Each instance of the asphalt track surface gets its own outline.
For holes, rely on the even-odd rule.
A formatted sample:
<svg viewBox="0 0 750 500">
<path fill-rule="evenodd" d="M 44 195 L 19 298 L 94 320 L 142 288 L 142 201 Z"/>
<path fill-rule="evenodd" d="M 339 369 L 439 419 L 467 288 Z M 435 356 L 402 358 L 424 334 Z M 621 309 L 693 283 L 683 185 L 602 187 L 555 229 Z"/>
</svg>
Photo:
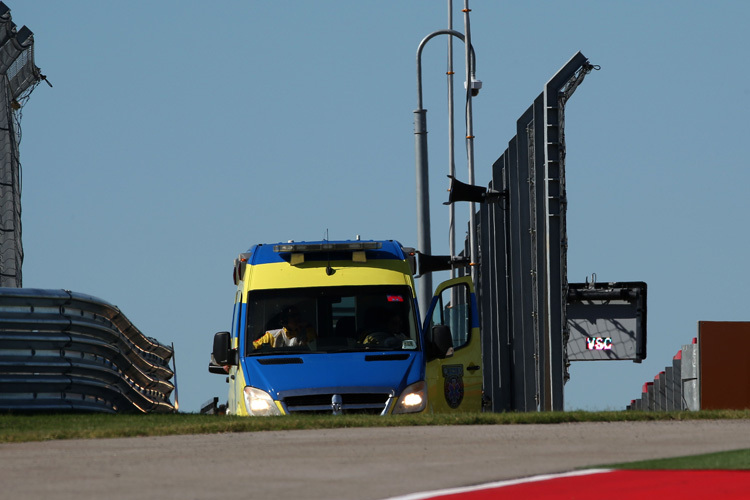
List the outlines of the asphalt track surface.
<svg viewBox="0 0 750 500">
<path fill-rule="evenodd" d="M 263 432 L 138 438 L 10 443 L 0 445 L 0 482 L 3 498 L 26 499 L 80 499 L 84 498 L 131 499 L 283 498 L 290 499 L 383 499 L 407 494 L 573 470 L 584 467 L 600 467 L 612 463 L 750 448 L 750 420 L 722 421 L 587 423 L 535 425 L 456 426 L 369 428 Z"/>
</svg>

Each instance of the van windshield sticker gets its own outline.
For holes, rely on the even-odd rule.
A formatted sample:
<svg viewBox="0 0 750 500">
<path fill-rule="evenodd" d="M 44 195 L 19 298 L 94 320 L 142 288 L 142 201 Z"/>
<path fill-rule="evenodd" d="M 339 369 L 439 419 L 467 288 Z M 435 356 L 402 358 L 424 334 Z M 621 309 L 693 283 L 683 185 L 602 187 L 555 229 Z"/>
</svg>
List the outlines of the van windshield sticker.
<svg viewBox="0 0 750 500">
<path fill-rule="evenodd" d="M 388 295 L 387 297 L 387 301 L 390 302 L 404 302 L 403 296 L 399 295 Z"/>
</svg>

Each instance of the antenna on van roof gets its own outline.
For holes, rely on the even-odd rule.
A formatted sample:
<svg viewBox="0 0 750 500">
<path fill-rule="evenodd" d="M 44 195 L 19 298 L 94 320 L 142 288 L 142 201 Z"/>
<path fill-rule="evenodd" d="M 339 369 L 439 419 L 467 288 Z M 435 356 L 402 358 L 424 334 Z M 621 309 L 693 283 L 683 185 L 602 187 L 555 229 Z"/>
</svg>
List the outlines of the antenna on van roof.
<svg viewBox="0 0 750 500">
<path fill-rule="evenodd" d="M 330 264 L 330 250 L 327 254 L 327 258 L 328 258 L 326 269 L 326 273 L 328 276 L 332 276 L 336 271 L 332 267 Z M 325 237 L 325 241 L 327 242 L 329 241 L 328 234 L 328 229 L 327 227 Z"/>
</svg>

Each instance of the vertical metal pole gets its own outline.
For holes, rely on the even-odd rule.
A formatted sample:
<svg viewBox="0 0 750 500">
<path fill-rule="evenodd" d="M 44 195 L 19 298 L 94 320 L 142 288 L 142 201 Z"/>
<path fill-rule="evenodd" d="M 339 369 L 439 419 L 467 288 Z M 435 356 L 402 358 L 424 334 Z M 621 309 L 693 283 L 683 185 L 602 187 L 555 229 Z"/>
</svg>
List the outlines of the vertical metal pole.
<svg viewBox="0 0 750 500">
<path fill-rule="evenodd" d="M 472 70 L 473 72 L 471 53 L 472 48 L 471 41 L 468 0 L 464 0 L 464 32 L 466 87 L 466 136 L 468 171 L 468 181 L 470 185 L 475 185 L 474 168 L 474 163 L 472 101 Z M 475 202 L 470 202 L 470 208 L 469 231 L 471 264 L 472 262 L 471 273 L 475 286 L 478 286 L 477 279 L 477 274 L 478 266 L 475 265 L 478 261 L 475 214 L 476 214 Z"/>
<path fill-rule="evenodd" d="M 454 111 L 453 78 L 454 74 L 453 67 L 453 36 L 448 36 L 448 56 L 447 79 L 448 104 L 449 164 L 449 175 L 455 178 L 455 159 L 454 144 L 455 140 L 454 125 Z M 456 256 L 455 229 L 455 208 L 454 204 L 449 204 L 449 251 L 451 256 Z M 452 0 L 448 0 L 448 29 L 453 30 Z M 451 278 L 455 278 L 457 273 L 457 269 L 451 268 Z"/>
<path fill-rule="evenodd" d="M 2 124 L 0 131 L 0 198 L 3 202 L 0 214 L 0 220 L 3 230 L 0 234 L 0 287 L 9 287 L 22 288 L 22 274 L 23 252 L 21 226 L 21 192 L 18 142 L 16 140 L 16 132 L 13 121 L 13 110 L 11 104 L 13 97 L 7 76 L 4 72 L 0 77 L 0 120 Z"/>
<path fill-rule="evenodd" d="M 427 130 L 426 123 L 426 110 L 422 109 L 421 96 L 421 81 L 418 81 L 419 91 L 419 108 L 414 111 L 415 141 L 416 181 L 417 215 L 417 233 L 418 251 L 427 254 L 431 254 L 429 197 L 428 166 Z M 418 301 L 421 308 L 425 308 L 432 294 L 432 279 L 429 272 L 418 278 Z"/>
<path fill-rule="evenodd" d="M 429 204 L 428 159 L 426 116 L 426 111 L 423 107 L 421 73 L 421 52 L 426 43 L 435 36 L 445 34 L 465 40 L 463 35 L 451 29 L 433 32 L 422 40 L 418 48 L 416 60 L 417 68 L 417 90 L 418 106 L 414 113 L 415 139 L 416 185 L 417 207 L 417 228 L 418 250 L 426 254 L 431 254 L 431 246 Z M 428 273 L 418 279 L 417 288 L 418 302 L 425 305 L 432 298 L 432 276 Z M 473 68 L 475 63 L 473 51 L 467 51 L 467 57 L 471 56 L 471 63 L 467 63 L 467 67 Z M 473 172 L 473 154 L 471 171 Z"/>
<path fill-rule="evenodd" d="M 171 346 L 172 350 L 172 362 L 173 366 L 174 386 L 174 399 L 175 403 L 174 405 L 175 411 L 179 411 L 179 398 L 178 393 L 177 374 L 176 363 L 174 343 L 172 342 Z"/>
</svg>

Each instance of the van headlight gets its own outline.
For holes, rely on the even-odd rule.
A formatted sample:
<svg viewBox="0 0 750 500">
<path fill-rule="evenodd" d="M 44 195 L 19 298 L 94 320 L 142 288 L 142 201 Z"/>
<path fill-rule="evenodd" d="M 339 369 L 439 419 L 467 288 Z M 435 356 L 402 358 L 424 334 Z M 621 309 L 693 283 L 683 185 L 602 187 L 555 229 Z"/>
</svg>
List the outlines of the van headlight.
<svg viewBox="0 0 750 500">
<path fill-rule="evenodd" d="M 427 389 L 424 381 L 420 381 L 409 386 L 404 390 L 398 399 L 394 407 L 393 413 L 396 414 L 420 412 L 426 408 L 427 402 Z"/>
<path fill-rule="evenodd" d="M 279 416 L 281 413 L 270 395 L 266 392 L 248 385 L 244 390 L 244 394 L 245 404 L 247 411 L 250 416 Z"/>
</svg>

